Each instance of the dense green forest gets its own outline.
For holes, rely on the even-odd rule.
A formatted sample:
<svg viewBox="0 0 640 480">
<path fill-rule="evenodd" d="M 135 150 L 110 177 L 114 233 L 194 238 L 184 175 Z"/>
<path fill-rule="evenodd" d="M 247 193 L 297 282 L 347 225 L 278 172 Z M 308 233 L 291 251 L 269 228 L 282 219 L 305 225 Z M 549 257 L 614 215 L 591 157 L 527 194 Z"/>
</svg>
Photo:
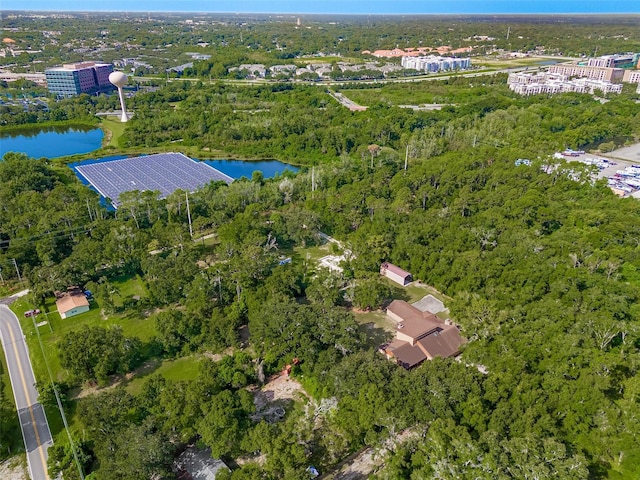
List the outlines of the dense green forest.
<svg viewBox="0 0 640 480">
<path fill-rule="evenodd" d="M 619 144 L 633 140 L 638 128 L 637 106 L 631 100 L 638 96 L 632 92 L 614 97 L 604 104 L 585 94 L 572 94 L 541 99 L 536 97 L 523 98 L 508 91 L 504 76 L 497 75 L 470 79 L 462 78 L 403 85 L 341 87 L 340 92 L 358 99 L 370 108 L 365 112 L 352 112 L 340 105 L 321 88 L 310 86 L 274 85 L 237 87 L 226 85 L 193 84 L 189 82 L 174 82 L 160 92 L 140 95 L 137 111 L 121 141 L 123 147 L 166 145 L 175 142 L 188 146 L 234 152 L 249 157 L 273 158 L 305 164 L 326 162 L 344 154 L 364 158 L 370 156 L 369 145 L 378 145 L 380 154 L 404 153 L 408 145 L 411 158 L 429 158 L 450 151 L 464 151 L 475 145 L 507 148 L 516 156 L 549 154 L 553 149 L 596 147 L 601 143 L 613 140 Z M 417 96 L 424 102 L 448 105 L 441 111 L 420 112 L 398 107 L 404 99 L 405 105 Z M 393 92 L 402 87 L 402 95 Z M 611 117 L 621 117 L 613 123 Z"/>
<path fill-rule="evenodd" d="M 528 476 L 567 478 L 634 478 L 638 473 L 638 309 L 638 203 L 617 198 L 600 182 L 593 183 L 588 167 L 560 164 L 554 170 L 540 168 L 549 160 L 542 158 L 529 165 L 514 166 L 514 148 L 482 144 L 455 148 L 455 142 L 432 154 L 414 153 L 405 172 L 401 155 L 386 152 L 347 156 L 315 167 L 313 192 L 309 171 L 291 177 L 211 185 L 192 195 L 191 208 L 196 232 L 216 232 L 214 244 L 190 243 L 183 194 L 160 200 L 151 192 L 129 194 L 115 216 L 103 210 L 89 191 L 72 180 L 68 172 L 16 154 L 7 155 L 0 165 L 3 246 L 2 263 L 16 257 L 31 283 L 36 303 L 71 284 L 90 285 L 105 311 L 158 309 L 153 339 L 144 342 L 112 328 L 73 329 L 58 341 L 59 362 L 70 374 L 59 378 L 63 391 L 75 384 L 108 382 L 110 374 L 127 372 L 154 356 L 177 358 L 199 352 L 236 352 L 216 362 L 204 358 L 195 380 L 171 380 L 152 375 L 136 394 L 120 388 L 72 401 L 76 442 L 85 471 L 95 471 L 96 478 L 147 478 L 151 475 L 169 476 L 170 456 L 194 438 L 224 459 L 259 452 L 267 457 L 263 463 L 249 463 L 231 473 L 232 478 L 303 478 L 309 463 L 327 469 L 360 447 L 380 445 L 406 429 L 413 434 L 407 442 L 395 442 L 379 478 L 522 478 Z M 377 292 L 376 307 L 389 300 L 390 290 L 374 275 L 381 260 L 391 260 L 452 297 L 451 313 L 469 340 L 460 362 L 436 359 L 408 372 L 387 361 L 371 347 L 348 307 L 371 304 L 361 290 Z M 294 372 L 310 396 L 290 406 L 282 422 L 255 421 L 255 407 L 246 388 L 286 365 L 294 357 L 300 361 Z M 278 258 L 293 247 L 318 243 L 318 228 L 343 240 L 351 252 L 342 276 L 333 277 L 294 254 L 292 264 L 278 265 Z M 472 113 L 477 131 L 501 127 L 502 139 L 518 135 L 519 118 L 541 118 L 548 105 L 532 104 Z M 140 275 L 148 292 L 138 305 L 113 302 L 115 278 L 124 275 Z M 67 442 L 61 434 L 51 452 L 52 473 L 63 470 L 66 478 L 78 476 Z M 637 134 L 638 107 L 630 103 L 626 115 L 610 116 L 609 127 Z M 565 95 L 550 100 L 587 116 L 589 97 Z M 544 122 L 530 121 L 519 141 L 531 152 Z M 548 142 L 560 142 L 567 131 L 547 129 Z M 312 412 L 322 400 L 334 402 L 334 408 Z M 456 137 L 444 135 L 435 140 L 452 142 Z M 568 124 L 578 115 L 565 112 Z M 151 247 L 165 252 L 150 256 Z M 246 324 L 250 337 L 240 335 Z"/>
</svg>

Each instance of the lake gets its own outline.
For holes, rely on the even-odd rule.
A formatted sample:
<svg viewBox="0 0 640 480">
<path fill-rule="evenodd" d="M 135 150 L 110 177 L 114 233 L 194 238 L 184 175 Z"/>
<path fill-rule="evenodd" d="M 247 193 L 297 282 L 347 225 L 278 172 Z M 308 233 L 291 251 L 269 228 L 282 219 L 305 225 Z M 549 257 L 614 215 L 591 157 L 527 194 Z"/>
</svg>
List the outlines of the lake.
<svg viewBox="0 0 640 480">
<path fill-rule="evenodd" d="M 52 158 L 88 153 L 99 149 L 102 143 L 103 133 L 102 129 L 50 128 L 51 129 L 35 130 L 31 133 L 7 134 L 0 137 L 0 159 L 8 152 L 21 152 L 33 158 L 47 157 Z M 260 170 L 265 178 L 271 178 L 288 170 L 292 172 L 297 172 L 298 168 L 276 160 L 254 161 L 232 160 L 204 160 L 205 163 L 235 179 L 245 176 L 250 179 L 254 170 Z M 119 156 L 117 157 L 108 157 L 96 160 L 89 160 L 86 162 L 101 162 L 125 157 Z"/>
<path fill-rule="evenodd" d="M 56 128 L 34 130 L 32 133 L 4 134 L 0 137 L 0 159 L 8 152 L 21 152 L 33 158 L 39 158 L 44 157 L 53 158 L 72 155 L 89 153 L 100 148 L 104 132 L 100 129 Z"/>
</svg>

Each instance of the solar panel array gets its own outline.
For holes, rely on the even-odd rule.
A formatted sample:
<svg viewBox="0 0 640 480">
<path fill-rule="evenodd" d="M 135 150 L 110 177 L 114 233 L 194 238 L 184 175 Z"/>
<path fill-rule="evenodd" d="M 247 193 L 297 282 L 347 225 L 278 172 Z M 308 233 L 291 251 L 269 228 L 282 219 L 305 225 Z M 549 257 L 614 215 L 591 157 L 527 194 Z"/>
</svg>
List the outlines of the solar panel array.
<svg viewBox="0 0 640 480">
<path fill-rule="evenodd" d="M 76 166 L 75 169 L 104 197 L 110 199 L 113 205 L 117 208 L 120 194 L 127 191 L 140 190 L 158 190 L 162 199 L 179 188 L 186 191 L 192 191 L 210 182 L 219 180 L 230 183 L 234 180 L 227 175 L 204 163 L 193 160 L 180 153 L 161 153 L 132 158 Z"/>
</svg>

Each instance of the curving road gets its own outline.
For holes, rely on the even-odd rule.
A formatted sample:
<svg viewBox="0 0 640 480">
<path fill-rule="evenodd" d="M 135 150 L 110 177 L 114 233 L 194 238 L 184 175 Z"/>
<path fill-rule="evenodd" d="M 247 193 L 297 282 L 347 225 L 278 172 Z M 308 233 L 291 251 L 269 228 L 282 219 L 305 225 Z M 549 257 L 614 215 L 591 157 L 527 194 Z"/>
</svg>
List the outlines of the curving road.
<svg viewBox="0 0 640 480">
<path fill-rule="evenodd" d="M 46 480 L 50 478 L 47 472 L 47 449 L 53 444 L 51 434 L 43 407 L 37 400 L 38 395 L 35 386 L 35 380 L 25 340 L 18 319 L 6 305 L 0 305 L 0 336 L 5 354 L 16 405 L 20 421 L 28 462 L 29 472 L 33 480 Z"/>
</svg>

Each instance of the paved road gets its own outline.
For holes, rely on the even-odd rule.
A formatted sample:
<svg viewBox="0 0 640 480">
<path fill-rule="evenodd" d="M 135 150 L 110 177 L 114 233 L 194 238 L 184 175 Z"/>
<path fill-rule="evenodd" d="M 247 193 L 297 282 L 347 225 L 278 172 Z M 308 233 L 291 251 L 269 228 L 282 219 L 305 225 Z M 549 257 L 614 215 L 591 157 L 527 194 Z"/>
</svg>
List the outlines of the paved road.
<svg viewBox="0 0 640 480">
<path fill-rule="evenodd" d="M 47 472 L 47 448 L 53 444 L 50 431 L 42 405 L 37 402 L 38 395 L 34 385 L 35 380 L 24 337 L 17 318 L 7 306 L 0 304 L 0 336 L 5 354 L 21 426 L 27 457 L 30 475 L 33 480 L 46 480 L 50 478 Z"/>
</svg>

